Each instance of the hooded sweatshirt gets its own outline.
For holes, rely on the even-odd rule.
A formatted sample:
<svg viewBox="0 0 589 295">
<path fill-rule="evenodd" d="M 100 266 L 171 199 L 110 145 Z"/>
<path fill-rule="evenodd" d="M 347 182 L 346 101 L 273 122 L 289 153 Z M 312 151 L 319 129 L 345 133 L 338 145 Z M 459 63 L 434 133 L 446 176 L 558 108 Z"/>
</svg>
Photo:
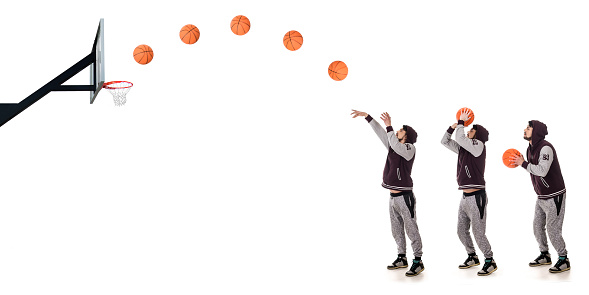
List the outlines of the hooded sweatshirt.
<svg viewBox="0 0 589 295">
<path fill-rule="evenodd" d="M 539 199 L 549 199 L 566 192 L 566 190 L 556 152 L 552 144 L 543 139 L 548 133 L 546 124 L 536 120 L 528 122 L 533 129 L 532 134 L 532 139 L 531 143 L 528 147 L 526 154 L 528 160 L 523 162 L 522 167 L 530 173 L 531 178 L 534 189 Z"/>
<path fill-rule="evenodd" d="M 486 158 L 486 148 L 485 144 L 488 139 L 489 132 L 481 125 L 473 125 L 476 131 L 475 138 L 470 139 L 465 135 L 464 128 L 464 121 L 460 120 L 456 128 L 457 133 L 456 137 L 456 141 L 451 140 L 451 136 L 455 130 L 449 127 L 442 140 L 442 144 L 451 150 L 458 154 L 457 173 L 457 180 L 460 190 L 471 189 L 485 189 L 485 183 L 484 175 Z"/>
<path fill-rule="evenodd" d="M 402 126 L 406 132 L 407 138 L 404 144 L 400 142 L 391 126 L 387 126 L 386 131 L 382 128 L 380 124 L 369 115 L 365 118 L 370 124 L 373 129 L 388 150 L 387 158 L 383 174 L 383 179 L 382 186 L 390 190 L 407 191 L 412 191 L 413 184 L 411 176 L 412 167 L 415 157 L 415 148 L 413 144 L 416 142 L 417 134 L 414 129 L 407 125 Z"/>
</svg>

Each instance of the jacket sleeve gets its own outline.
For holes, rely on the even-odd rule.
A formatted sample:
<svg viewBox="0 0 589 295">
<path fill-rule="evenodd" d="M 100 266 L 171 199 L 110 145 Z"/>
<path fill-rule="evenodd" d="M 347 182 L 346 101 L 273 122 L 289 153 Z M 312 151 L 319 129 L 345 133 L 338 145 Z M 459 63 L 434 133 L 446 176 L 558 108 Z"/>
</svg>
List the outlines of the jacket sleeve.
<svg viewBox="0 0 589 295">
<path fill-rule="evenodd" d="M 541 148 L 538 165 L 531 164 L 526 161 L 522 164 L 522 167 L 532 174 L 537 176 L 544 177 L 546 176 L 553 161 L 553 150 L 549 146 L 545 146 Z"/>
<path fill-rule="evenodd" d="M 457 133 L 456 136 L 456 141 L 458 145 L 466 150 L 474 156 L 479 157 L 482 153 L 484 149 L 484 144 L 482 141 L 475 139 L 470 139 L 465 135 L 463 121 L 459 121 L 459 122 L 456 128 Z"/>
<path fill-rule="evenodd" d="M 458 154 L 459 153 L 459 149 L 460 147 L 457 142 L 451 139 L 452 134 L 454 131 L 454 129 L 450 127 L 449 127 L 447 131 L 445 132 L 443 137 L 441 141 L 442 145 L 443 145 L 452 151 Z"/>
<path fill-rule="evenodd" d="M 364 119 L 366 119 L 376 134 L 385 146 L 388 151 L 389 145 L 389 141 L 387 136 L 387 132 L 383 129 L 381 125 L 369 115 Z"/>
<path fill-rule="evenodd" d="M 388 142 L 393 151 L 401 156 L 406 160 L 409 161 L 414 157 L 415 153 L 415 148 L 413 144 L 407 143 L 404 144 L 400 142 L 391 126 L 388 126 L 387 129 Z"/>
</svg>

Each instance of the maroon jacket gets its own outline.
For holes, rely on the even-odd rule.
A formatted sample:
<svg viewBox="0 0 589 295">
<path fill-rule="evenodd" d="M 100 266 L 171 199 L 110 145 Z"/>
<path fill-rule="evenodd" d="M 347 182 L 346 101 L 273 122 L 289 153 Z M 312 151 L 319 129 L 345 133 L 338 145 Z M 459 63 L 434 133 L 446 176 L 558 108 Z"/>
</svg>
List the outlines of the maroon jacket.
<svg viewBox="0 0 589 295">
<path fill-rule="evenodd" d="M 459 121 L 456 129 L 460 131 L 456 136 L 456 141 L 452 140 L 451 136 L 455 130 L 450 126 L 442 139 L 442 144 L 451 150 L 458 154 L 457 172 L 456 177 L 460 190 L 471 189 L 485 189 L 485 181 L 484 176 L 486 160 L 486 148 L 485 144 L 488 139 L 489 132 L 481 125 L 472 125 L 477 131 L 475 139 L 469 139 L 465 136 L 464 129 L 464 121 Z"/>
<path fill-rule="evenodd" d="M 392 127 L 388 126 L 385 131 L 371 116 L 367 116 L 366 119 L 388 150 L 387 160 L 383 172 L 383 179 L 382 186 L 387 189 L 403 191 L 412 191 L 413 185 L 411 174 L 412 168 L 415 158 L 415 148 L 414 144 L 417 138 L 417 134 L 413 128 L 407 125 L 402 126 L 406 130 L 407 139 L 405 144 L 399 142 Z"/>
<path fill-rule="evenodd" d="M 566 192 L 564 181 L 556 152 L 552 144 L 543 139 L 548 133 L 546 125 L 539 121 L 533 120 L 528 123 L 533 127 L 532 138 L 532 143 L 528 147 L 526 154 L 528 161 L 523 162 L 522 167 L 530 173 L 531 178 L 534 189 L 539 199 L 550 199 Z M 550 166 L 543 170 L 541 162 L 548 163 L 551 161 Z"/>
</svg>

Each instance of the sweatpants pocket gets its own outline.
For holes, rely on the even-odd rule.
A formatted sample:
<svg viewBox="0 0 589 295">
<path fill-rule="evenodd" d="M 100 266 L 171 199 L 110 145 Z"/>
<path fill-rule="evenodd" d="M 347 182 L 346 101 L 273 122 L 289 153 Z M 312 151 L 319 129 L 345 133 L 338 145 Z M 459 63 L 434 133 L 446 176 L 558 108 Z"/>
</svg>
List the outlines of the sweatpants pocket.
<svg viewBox="0 0 589 295">
<path fill-rule="evenodd" d="M 411 218 L 414 218 L 415 216 L 415 198 L 412 192 L 411 194 L 403 195 L 405 203 L 410 212 Z"/>
<path fill-rule="evenodd" d="M 485 213 L 485 209 L 487 201 L 486 193 L 481 193 L 483 194 L 479 194 L 475 195 L 475 200 L 479 211 L 480 219 L 483 219 Z"/>
<path fill-rule="evenodd" d="M 557 211 L 557 216 L 559 215 L 562 207 L 562 203 L 564 198 L 564 194 L 560 194 L 560 195 L 554 197 L 553 200 L 555 204 Z"/>
</svg>

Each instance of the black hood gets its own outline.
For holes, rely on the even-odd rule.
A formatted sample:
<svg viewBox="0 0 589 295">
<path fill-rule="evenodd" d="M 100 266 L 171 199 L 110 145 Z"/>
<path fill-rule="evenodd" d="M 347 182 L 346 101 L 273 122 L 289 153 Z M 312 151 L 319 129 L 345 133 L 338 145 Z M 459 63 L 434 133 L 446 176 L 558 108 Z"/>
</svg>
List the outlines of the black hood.
<svg viewBox="0 0 589 295">
<path fill-rule="evenodd" d="M 529 121 L 529 126 L 533 128 L 532 135 L 532 147 L 536 146 L 543 141 L 546 135 L 548 134 L 547 127 L 544 123 L 541 122 L 536 120 L 531 120 L 533 121 Z"/>
<path fill-rule="evenodd" d="M 473 125 L 473 127 L 476 131 L 475 138 L 485 143 L 488 141 L 489 132 L 482 126 L 482 125 L 477 124 Z"/>
<path fill-rule="evenodd" d="M 408 125 L 403 125 L 403 128 L 406 132 L 407 139 L 406 140 L 407 143 L 411 143 L 411 144 L 415 143 L 418 135 L 414 129 Z"/>
</svg>

